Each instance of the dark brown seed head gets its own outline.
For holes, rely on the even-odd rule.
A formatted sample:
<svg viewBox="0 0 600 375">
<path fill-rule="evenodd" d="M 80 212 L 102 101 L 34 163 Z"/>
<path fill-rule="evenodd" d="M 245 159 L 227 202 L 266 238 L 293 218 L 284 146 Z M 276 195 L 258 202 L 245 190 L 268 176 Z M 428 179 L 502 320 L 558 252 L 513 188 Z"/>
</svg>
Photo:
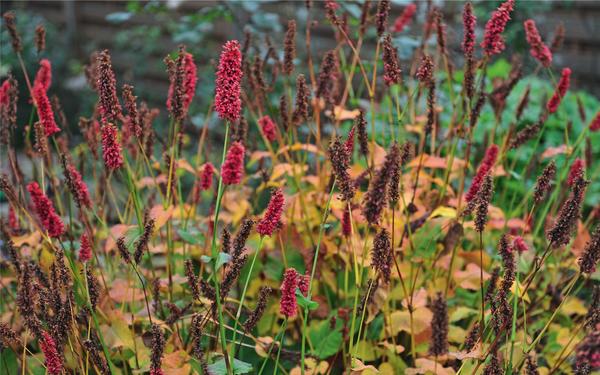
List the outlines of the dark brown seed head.
<svg viewBox="0 0 600 375">
<path fill-rule="evenodd" d="M 579 178 L 575 181 L 570 195 L 568 199 L 564 202 L 552 227 L 547 231 L 546 236 L 551 245 L 555 248 L 568 244 L 575 229 L 577 222 L 581 214 L 580 212 L 586 188 L 589 182 L 583 178 Z"/>
<path fill-rule="evenodd" d="M 539 375 L 538 367 L 536 358 L 535 353 L 527 356 L 526 362 L 525 373 L 527 375 Z"/>
<path fill-rule="evenodd" d="M 600 322 L 600 285 L 595 285 L 592 295 L 591 303 L 588 309 L 585 319 L 585 325 L 587 329 L 593 330 Z"/>
<path fill-rule="evenodd" d="M 185 273 L 187 278 L 188 286 L 189 286 L 192 293 L 193 298 L 197 300 L 201 299 L 200 298 L 200 292 L 198 284 L 198 279 L 195 274 L 192 262 L 190 259 L 186 260 L 184 264 L 185 268 Z"/>
<path fill-rule="evenodd" d="M 392 247 L 388 231 L 383 227 L 376 236 L 373 243 L 373 247 L 371 265 L 377 273 L 378 273 L 385 283 L 389 283 L 391 274 L 392 260 L 393 260 Z"/>
<path fill-rule="evenodd" d="M 284 93 L 280 98 L 279 106 L 279 110 L 280 114 L 281 124 L 285 132 L 286 132 L 290 129 L 291 121 L 288 106 L 287 96 Z"/>
<path fill-rule="evenodd" d="M 309 110 L 310 92 L 306 82 L 305 76 L 301 74 L 297 76 L 296 85 L 296 91 L 295 108 L 292 117 L 292 121 L 296 126 L 306 121 L 309 117 Z"/>
<path fill-rule="evenodd" d="M 485 367 L 483 373 L 483 375 L 504 375 L 504 371 L 498 359 L 498 355 L 497 351 L 494 351 L 491 355 L 491 357 L 488 363 Z"/>
<path fill-rule="evenodd" d="M 237 258 L 243 253 L 247 239 L 251 233 L 253 227 L 255 223 L 252 219 L 245 219 L 242 223 L 236 235 L 233 240 L 232 249 L 233 249 L 232 254 L 233 259 Z"/>
<path fill-rule="evenodd" d="M 84 349 L 89 353 L 91 361 L 96 367 L 102 375 L 107 375 L 111 374 L 110 369 L 102 353 L 100 353 L 101 349 L 99 345 L 95 342 L 91 340 L 85 340 L 83 343 Z"/>
<path fill-rule="evenodd" d="M 11 38 L 12 45 L 13 49 L 16 53 L 20 53 L 22 50 L 22 44 L 21 39 L 18 32 L 16 28 L 16 21 L 15 12 L 9 11 L 5 13 L 4 12 L 3 16 L 7 29 Z"/>
<path fill-rule="evenodd" d="M 511 141 L 510 145 L 510 149 L 515 149 L 532 139 L 538 134 L 542 125 L 539 121 L 532 124 L 528 125 L 516 134 Z"/>
<path fill-rule="evenodd" d="M 133 93 L 133 86 L 125 84 L 122 90 L 123 99 L 125 103 L 125 106 L 128 112 L 129 120 L 129 127 L 135 136 L 139 139 L 142 135 L 142 130 L 138 113 L 136 100 L 137 98 Z"/>
<path fill-rule="evenodd" d="M 487 95 L 482 92 L 481 92 L 479 96 L 477 101 L 471 110 L 471 112 L 469 120 L 469 125 L 472 130 L 476 125 L 482 110 L 483 106 L 484 105 L 487 98 Z"/>
<path fill-rule="evenodd" d="M 389 0 L 380 0 L 378 5 L 376 17 L 376 22 L 377 34 L 380 38 L 387 29 L 388 18 L 390 10 L 391 5 Z"/>
<path fill-rule="evenodd" d="M 498 251 L 502 259 L 503 273 L 503 277 L 502 281 L 500 285 L 500 290 L 508 295 L 513 284 L 515 280 L 516 268 L 516 264 L 515 260 L 514 251 L 509 242 L 506 233 L 500 239 L 498 246 Z"/>
<path fill-rule="evenodd" d="M 363 156 L 367 157 L 369 152 L 368 144 L 367 123 L 364 111 L 361 109 L 355 121 L 355 126 L 358 131 L 358 135 L 359 151 Z"/>
<path fill-rule="evenodd" d="M 348 202 L 351 201 L 354 195 L 354 187 L 348 171 L 348 162 L 349 160 L 346 146 L 339 137 L 336 137 L 330 145 L 329 148 L 329 156 L 334 174 L 341 193 L 341 199 Z"/>
<path fill-rule="evenodd" d="M 296 30 L 296 24 L 295 20 L 289 20 L 284 42 L 284 61 L 283 70 L 286 75 L 290 75 L 293 71 L 294 67 L 294 59 L 296 55 L 296 46 L 295 42 Z"/>
<path fill-rule="evenodd" d="M 500 269 L 499 267 L 495 267 L 492 271 L 492 273 L 486 291 L 484 300 L 491 303 L 496 292 L 497 284 L 499 277 L 500 273 Z"/>
<path fill-rule="evenodd" d="M 586 273 L 591 274 L 595 272 L 597 263 L 600 259 L 600 225 L 598 225 L 592 235 L 590 240 L 586 244 L 582 254 L 578 261 L 579 266 L 582 273 Z"/>
<path fill-rule="evenodd" d="M 432 334 L 431 343 L 429 350 L 429 355 L 440 356 L 448 353 L 448 314 L 446 301 L 442 295 L 442 293 L 438 293 L 436 299 L 432 302 L 433 317 L 431 323 Z"/>
<path fill-rule="evenodd" d="M 464 351 L 468 352 L 472 351 L 475 346 L 476 345 L 480 335 L 480 325 L 477 321 L 467 335 L 463 347 Z"/>
<path fill-rule="evenodd" d="M 44 26 L 40 24 L 36 26 L 34 40 L 35 46 L 36 44 L 36 49 L 38 54 L 44 51 L 46 43 L 46 31 Z"/>
<path fill-rule="evenodd" d="M 17 335 L 10 327 L 7 323 L 1 322 L 0 323 L 0 350 L 2 350 L 4 346 L 8 346 L 12 343 L 16 343 L 20 340 L 19 339 Z"/>
<path fill-rule="evenodd" d="M 477 206 L 475 214 L 475 227 L 476 231 L 482 233 L 488 220 L 488 208 L 492 198 L 494 186 L 493 185 L 493 178 L 489 172 L 485 177 L 480 189 L 478 192 L 476 199 L 477 203 Z"/>
<path fill-rule="evenodd" d="M 545 168 L 542 173 L 537 179 L 534 191 L 534 203 L 540 203 L 544 198 L 552 189 L 552 185 L 556 172 L 556 164 L 553 159 Z"/>
<path fill-rule="evenodd" d="M 131 262 L 131 257 L 129 251 L 125 242 L 125 236 L 124 238 L 123 236 L 118 238 L 116 244 L 117 244 L 117 248 L 121 257 L 125 262 L 126 264 L 130 264 Z"/>
<path fill-rule="evenodd" d="M 114 122 L 120 118 L 122 110 L 117 96 L 116 87 L 116 81 L 112 66 L 111 59 L 108 50 L 104 50 L 97 56 L 97 70 L 95 76 L 97 80 L 97 87 L 100 99 L 100 109 L 102 118 L 108 122 Z"/>
<path fill-rule="evenodd" d="M 398 166 L 400 158 L 400 150 L 396 142 L 394 143 L 387 154 L 382 166 L 376 174 L 373 180 L 370 182 L 369 189 L 365 195 L 363 209 L 363 214 L 369 224 L 377 223 L 387 202 L 389 189 L 389 182 L 394 171 Z"/>
<path fill-rule="evenodd" d="M 161 364 L 165 345 L 165 340 L 164 335 L 161 329 L 157 324 L 153 324 L 151 330 L 152 341 L 151 342 L 151 362 L 150 369 L 158 372 L 161 368 Z"/>
<path fill-rule="evenodd" d="M 134 258 L 136 264 L 139 264 L 145 251 L 148 249 L 148 245 L 152 234 L 154 230 L 155 220 L 151 218 L 146 218 L 145 220 L 143 233 L 137 241 L 135 245 Z"/>
<path fill-rule="evenodd" d="M 272 292 L 272 288 L 268 287 L 261 287 L 259 291 L 258 301 L 255 308 L 249 316 L 247 320 L 245 321 L 244 326 L 245 331 L 249 332 L 253 330 L 261 318 L 266 308 L 267 304 L 267 299 Z"/>
<path fill-rule="evenodd" d="M 401 81 L 401 71 L 397 51 L 392 42 L 391 36 L 388 32 L 384 38 L 383 43 L 383 53 L 384 73 L 384 77 L 385 83 L 389 86 L 400 83 Z"/>
<path fill-rule="evenodd" d="M 244 255 L 231 260 L 232 261 L 224 277 L 220 287 L 220 296 L 223 301 L 226 298 L 230 291 L 234 283 L 238 278 L 242 269 L 246 262 L 248 257 L 247 255 Z"/>
<path fill-rule="evenodd" d="M 327 102 L 331 102 L 332 98 L 331 97 L 334 85 L 336 70 L 337 72 L 337 60 L 336 56 L 335 51 L 331 50 L 326 53 L 323 59 L 320 69 L 317 85 L 316 96 L 319 98 L 324 98 Z"/>
</svg>

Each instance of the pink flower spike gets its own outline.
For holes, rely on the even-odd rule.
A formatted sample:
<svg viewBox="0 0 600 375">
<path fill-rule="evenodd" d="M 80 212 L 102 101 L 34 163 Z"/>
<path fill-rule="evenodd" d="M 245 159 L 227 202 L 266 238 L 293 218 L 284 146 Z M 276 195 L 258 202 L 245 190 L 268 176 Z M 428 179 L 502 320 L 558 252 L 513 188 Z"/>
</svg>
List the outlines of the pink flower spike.
<svg viewBox="0 0 600 375">
<path fill-rule="evenodd" d="M 263 217 L 260 221 L 257 226 L 257 232 L 262 236 L 271 236 L 275 230 L 281 226 L 281 217 L 283 212 L 283 208 L 285 201 L 282 189 L 277 187 L 272 193 L 270 201 Z"/>
<path fill-rule="evenodd" d="M 211 188 L 215 169 L 212 163 L 208 162 L 204 165 L 200 177 L 200 190 L 203 191 L 208 190 Z"/>
<path fill-rule="evenodd" d="M 60 131 L 60 129 L 57 125 L 55 121 L 54 115 L 45 88 L 41 83 L 33 87 L 33 97 L 37 110 L 38 116 L 44 128 L 45 134 L 48 137 Z"/>
<path fill-rule="evenodd" d="M 80 243 L 79 260 L 84 263 L 90 260 L 92 256 L 92 249 L 91 242 L 87 234 L 85 233 L 81 235 Z"/>
<path fill-rule="evenodd" d="M 499 149 L 497 145 L 494 144 L 488 148 L 484 157 L 479 167 L 475 176 L 472 181 L 471 185 L 465 196 L 466 201 L 469 202 L 474 199 L 478 192 L 484 179 L 487 174 L 493 167 L 496 161 L 498 155 Z"/>
<path fill-rule="evenodd" d="M 547 108 L 550 113 L 554 113 L 557 111 L 560 104 L 563 98 L 566 94 L 570 84 L 570 80 L 571 70 L 570 68 L 564 68 L 561 73 L 561 77 L 557 87 L 553 95 L 547 104 Z"/>
<path fill-rule="evenodd" d="M 272 142 L 276 140 L 277 132 L 277 126 L 271 118 L 267 115 L 265 115 L 258 120 L 258 123 L 266 139 L 270 142 Z"/>
<path fill-rule="evenodd" d="M 53 338 L 46 331 L 42 331 L 42 339 L 40 339 L 39 344 L 45 358 L 45 365 L 47 370 L 50 375 L 58 375 L 62 373 L 63 368 L 63 364 L 62 359 L 57 349 L 56 344 Z"/>
<path fill-rule="evenodd" d="M 27 185 L 27 189 L 30 195 L 34 205 L 36 213 L 43 227 L 48 233 L 49 236 L 55 238 L 60 237 L 64 232 L 64 225 L 61 219 L 56 212 L 52 202 L 43 192 L 37 183 L 38 182 L 32 182 Z"/>
<path fill-rule="evenodd" d="M 516 236 L 513 241 L 513 247 L 520 253 L 522 253 L 529 250 L 529 248 L 527 244 L 525 243 L 524 239 L 520 236 Z"/>
<path fill-rule="evenodd" d="M 578 179 L 583 177 L 584 176 L 585 168 L 585 163 L 582 159 L 578 158 L 573 162 L 573 163 L 570 168 L 568 176 L 567 182 L 569 186 L 573 186 L 577 180 Z"/>
<path fill-rule="evenodd" d="M 245 148 L 241 143 L 236 141 L 237 142 L 233 142 L 230 148 L 227 153 L 226 159 L 224 163 L 221 168 L 221 175 L 223 183 L 227 185 L 234 185 L 240 183 L 244 172 L 244 160 Z"/>
<path fill-rule="evenodd" d="M 599 130 L 600 130 L 600 111 L 598 111 L 595 116 L 591 122 L 589 126 L 590 131 L 595 132 Z"/>
<path fill-rule="evenodd" d="M 288 268 L 285 272 L 281 288 L 280 313 L 287 318 L 295 317 L 297 310 L 297 306 L 296 289 L 298 285 L 298 274 L 296 270 L 292 268 Z"/>
<path fill-rule="evenodd" d="M 507 23 L 510 19 L 510 14 L 514 7 L 514 0 L 509 0 L 500 5 L 500 6 L 497 10 L 493 12 L 491 17 L 486 24 L 485 28 L 484 39 L 481 44 L 481 46 L 487 56 L 490 56 L 501 53 L 505 48 L 505 42 L 502 33 L 503 33 Z"/>
<path fill-rule="evenodd" d="M 413 17 L 416 12 L 417 8 L 414 3 L 409 3 L 404 9 L 401 15 L 395 20 L 393 28 L 393 32 L 399 33 L 403 31 L 405 27 L 411 23 Z"/>
<path fill-rule="evenodd" d="M 40 67 L 37 73 L 35 78 L 33 87 L 41 86 L 45 92 L 48 90 L 51 84 L 52 77 L 51 68 L 51 62 L 47 59 L 42 59 L 40 62 Z"/>
<path fill-rule="evenodd" d="M 524 26 L 526 34 L 526 38 L 531 48 L 530 51 L 531 55 L 541 63 L 545 67 L 549 67 L 552 62 L 552 53 L 549 47 L 544 44 L 540 35 L 538 31 L 534 20 L 530 19 L 524 22 Z"/>
<path fill-rule="evenodd" d="M 232 40 L 227 42 L 223 47 L 216 75 L 215 100 L 215 109 L 221 119 L 225 119 L 231 122 L 234 122 L 239 119 L 241 111 L 241 80 L 243 75 L 242 66 L 242 55 L 240 49 L 240 43 L 236 40 Z"/>
<path fill-rule="evenodd" d="M 110 170 L 115 170 L 120 168 L 123 164 L 123 159 L 121 146 L 118 141 L 117 136 L 117 129 L 112 123 L 107 123 L 102 126 L 101 132 L 102 134 L 102 143 L 103 157 L 106 168 Z"/>
</svg>

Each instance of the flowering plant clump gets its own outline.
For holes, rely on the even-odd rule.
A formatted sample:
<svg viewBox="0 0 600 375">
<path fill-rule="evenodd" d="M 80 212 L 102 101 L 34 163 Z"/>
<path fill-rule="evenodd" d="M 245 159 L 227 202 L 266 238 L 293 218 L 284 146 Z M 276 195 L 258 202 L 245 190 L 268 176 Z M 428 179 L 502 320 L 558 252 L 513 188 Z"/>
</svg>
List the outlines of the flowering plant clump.
<svg viewBox="0 0 600 375">
<path fill-rule="evenodd" d="M 412 3 L 397 9 L 393 1 L 360 1 L 361 7 L 334 1 L 293 3 L 304 17 L 285 21 L 285 32 L 261 38 L 248 28 L 246 39 L 227 41 L 207 59 L 193 52 L 198 46 L 180 45 L 163 60 L 165 89 L 157 108 L 112 64 L 111 49 L 95 52 L 85 70 L 94 105 L 81 104 L 85 113 L 77 124 L 62 112 L 59 99 L 54 94 L 63 79 L 48 57 L 44 26 L 22 30 L 14 12 L 4 14 L 3 23 L 17 62 L 34 57 L 34 73 L 21 63 L 10 67 L 0 83 L 0 352 L 1 374 L 301 374 L 588 374 L 600 371 L 600 274 L 600 209 L 598 202 L 600 103 L 577 88 L 577 73 L 553 60 L 566 31 L 558 28 L 551 43 L 545 43 L 534 21 L 516 22 L 521 4 L 508 0 L 483 19 L 475 4 L 465 3 L 457 30 L 443 19 L 447 15 L 433 3 Z M 312 42 L 317 23 L 335 34 L 334 47 L 325 52 Z M 422 30 L 421 41 L 408 60 L 401 39 L 408 31 Z M 505 56 L 514 48 L 504 38 L 517 28 L 527 48 L 521 56 Z M 205 118 L 198 134 L 197 118 Z"/>
</svg>

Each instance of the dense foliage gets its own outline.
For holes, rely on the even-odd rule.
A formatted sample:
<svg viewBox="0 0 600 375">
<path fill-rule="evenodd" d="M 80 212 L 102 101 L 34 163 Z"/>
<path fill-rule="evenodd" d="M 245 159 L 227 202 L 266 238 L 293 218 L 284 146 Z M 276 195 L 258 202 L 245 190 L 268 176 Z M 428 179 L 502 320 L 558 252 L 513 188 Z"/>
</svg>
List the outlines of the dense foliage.
<svg viewBox="0 0 600 375">
<path fill-rule="evenodd" d="M 95 51 L 84 71 L 93 96 L 76 100 L 95 103 L 79 121 L 76 135 L 52 88 L 60 78 L 52 69 L 44 27 L 37 27 L 25 44 L 13 12 L 3 14 L 12 52 L 10 72 L 0 87 L 1 140 L 2 258 L 0 265 L 0 373 L 15 374 L 240 374 L 247 373 L 322 374 L 589 373 L 600 370 L 600 288 L 596 269 L 600 255 L 600 186 L 595 182 L 599 176 L 600 108 L 597 98 L 572 90 L 570 68 L 556 68 L 553 58 L 565 31 L 558 27 L 552 41 L 544 40 L 532 19 L 520 25 L 510 20 L 520 7 L 510 0 L 479 21 L 470 2 L 464 5 L 461 54 L 452 52 L 441 10 L 429 4 L 409 4 L 401 14 L 391 15 L 389 0 L 361 2 L 360 13 L 350 14 L 346 3 L 306 1 L 306 24 L 289 20 L 286 31 L 263 42 L 248 32 L 245 41 L 230 40 L 211 55 L 216 65 L 198 58 L 183 45 L 163 60 L 169 85 L 164 108 L 152 108 L 143 99 L 148 95 L 115 75 L 110 50 Z M 336 37 L 333 49 L 318 54 L 311 45 L 312 15 L 323 11 Z M 522 29 L 530 54 L 504 59 L 505 32 Z M 408 61 L 395 46 L 408 28 L 422 28 L 422 36 Z M 202 108 L 205 113 L 199 134 L 192 122 L 190 108 Z M 19 97 L 28 99 L 27 123 L 16 117 Z M 22 63 L 24 54 L 39 59 L 35 72 Z M 214 94 L 198 88 L 207 80 L 214 81 Z"/>
</svg>

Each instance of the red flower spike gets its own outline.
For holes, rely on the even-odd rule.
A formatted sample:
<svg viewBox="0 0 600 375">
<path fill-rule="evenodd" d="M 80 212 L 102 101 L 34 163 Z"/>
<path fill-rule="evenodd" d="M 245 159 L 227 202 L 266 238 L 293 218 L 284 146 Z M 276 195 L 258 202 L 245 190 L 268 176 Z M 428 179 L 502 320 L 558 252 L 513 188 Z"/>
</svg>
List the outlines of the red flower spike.
<svg viewBox="0 0 600 375">
<path fill-rule="evenodd" d="M 265 115 L 258 120 L 258 123 L 266 139 L 270 142 L 272 142 L 276 140 L 277 132 L 277 126 L 271 118 L 267 115 Z"/>
<path fill-rule="evenodd" d="M 223 47 L 218 68 L 216 75 L 215 102 L 215 108 L 218 113 L 220 118 L 233 122 L 239 119 L 241 111 L 241 80 L 243 75 L 242 66 L 242 55 L 240 49 L 240 43 L 236 40 L 232 40 L 227 42 Z"/>
<path fill-rule="evenodd" d="M 43 227 L 48 233 L 49 236 L 55 238 L 60 237 L 64 232 L 64 225 L 61 219 L 57 214 L 51 201 L 42 191 L 37 183 L 38 182 L 32 182 L 27 185 L 27 189 L 31 197 L 38 217 Z"/>
<path fill-rule="evenodd" d="M 203 191 L 208 190 L 211 188 L 215 169 L 212 163 L 208 162 L 204 165 L 204 166 L 200 176 L 200 190 Z"/>
<path fill-rule="evenodd" d="M 286 317 L 290 318 L 295 316 L 297 311 L 297 306 L 296 289 L 298 285 L 298 274 L 296 270 L 292 268 L 288 268 L 285 272 L 281 288 L 280 313 Z"/>
<path fill-rule="evenodd" d="M 500 6 L 497 10 L 493 12 L 491 17 L 486 24 L 485 28 L 484 39 L 481 44 L 481 46 L 488 57 L 502 52 L 505 47 L 505 42 L 502 35 L 507 23 L 510 19 L 510 14 L 514 7 L 514 0 L 509 0 L 500 5 Z"/>
<path fill-rule="evenodd" d="M 102 126 L 101 132 L 102 134 L 102 141 L 103 157 L 105 165 L 109 170 L 115 170 L 120 168 L 123 164 L 123 159 L 121 146 L 118 141 L 117 136 L 117 129 L 112 123 L 107 123 Z"/>
<path fill-rule="evenodd" d="M 497 145 L 494 144 L 488 148 L 484 157 L 480 165 L 468 191 L 465 196 L 466 201 L 469 202 L 474 199 L 477 194 L 486 175 L 493 167 L 496 161 L 498 155 L 499 149 Z"/>
<path fill-rule="evenodd" d="M 233 142 L 230 148 L 227 153 L 226 159 L 224 163 L 221 168 L 221 174 L 223 183 L 227 185 L 234 185 L 240 183 L 244 172 L 244 160 L 245 148 L 241 143 L 236 141 L 237 142 Z"/>
<path fill-rule="evenodd" d="M 582 178 L 584 174 L 585 170 L 585 163 L 582 159 L 578 158 L 573 162 L 573 163 L 570 168 L 568 176 L 567 182 L 569 186 L 573 186 L 577 179 Z"/>
<path fill-rule="evenodd" d="M 553 95 L 547 104 L 547 108 L 550 113 L 556 112 L 561 102 L 563 97 L 565 96 L 570 84 L 570 80 L 571 70 L 570 68 L 564 68 L 562 71 L 560 80 L 556 89 Z"/>
<path fill-rule="evenodd" d="M 84 263 L 90 260 L 92 256 L 92 249 L 91 242 L 87 234 L 85 233 L 81 235 L 80 243 L 79 260 Z"/>
<path fill-rule="evenodd" d="M 44 128 L 45 134 L 48 137 L 60 131 L 60 129 L 57 125 L 54 116 L 51 105 L 49 100 L 45 89 L 43 85 L 39 84 L 33 87 L 33 97 L 35 104 L 37 108 L 38 116 Z"/>
<path fill-rule="evenodd" d="M 411 23 L 413 17 L 416 12 L 417 8 L 414 3 L 409 3 L 404 9 L 401 15 L 395 20 L 393 28 L 393 32 L 399 33 L 403 31 L 405 27 Z"/>
<path fill-rule="evenodd" d="M 524 26 L 526 34 L 526 38 L 531 48 L 530 51 L 531 55 L 541 63 L 545 67 L 549 67 L 552 62 L 552 53 L 549 47 L 544 44 L 540 35 L 538 31 L 534 20 L 530 19 L 524 22 Z"/>
<path fill-rule="evenodd" d="M 45 364 L 48 374 L 53 375 L 58 375 L 62 373 L 63 367 L 62 359 L 59 354 L 54 340 L 46 331 L 42 331 L 42 338 L 39 342 L 40 347 L 45 357 Z"/>
<path fill-rule="evenodd" d="M 36 75 L 33 87 L 42 86 L 44 91 L 48 90 L 51 84 L 52 77 L 51 68 L 51 62 L 47 59 L 42 59 L 40 62 L 40 67 Z"/>
<path fill-rule="evenodd" d="M 262 236 L 271 236 L 275 230 L 281 226 L 281 217 L 283 212 L 283 208 L 285 201 L 283 193 L 281 188 L 277 188 L 272 192 L 271 198 L 264 215 L 262 219 L 257 226 L 257 232 Z"/>
</svg>

